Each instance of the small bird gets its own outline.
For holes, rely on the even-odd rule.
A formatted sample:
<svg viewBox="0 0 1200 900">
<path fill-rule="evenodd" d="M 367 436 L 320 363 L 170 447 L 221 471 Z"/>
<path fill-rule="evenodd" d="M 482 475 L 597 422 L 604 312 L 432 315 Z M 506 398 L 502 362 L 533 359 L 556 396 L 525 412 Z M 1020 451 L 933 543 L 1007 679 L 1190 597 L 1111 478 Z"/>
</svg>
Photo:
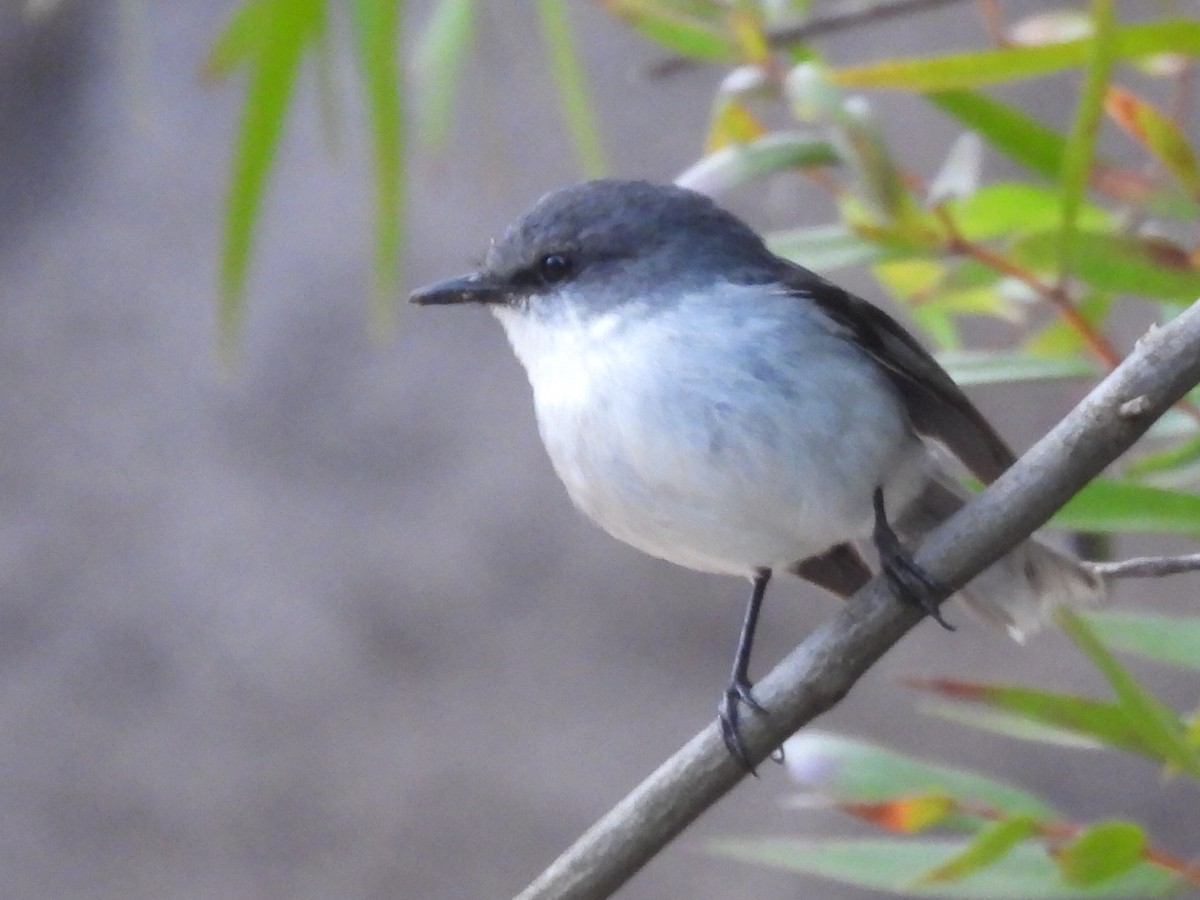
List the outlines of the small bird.
<svg viewBox="0 0 1200 900">
<path fill-rule="evenodd" d="M 906 547 L 962 506 L 966 494 L 952 475 L 938 444 L 987 484 L 1015 460 L 1007 445 L 932 356 L 888 314 L 798 265 L 772 254 L 752 228 L 698 192 L 640 181 L 595 180 L 550 192 L 492 243 L 481 270 L 420 289 L 410 297 L 418 305 L 482 303 L 499 319 L 532 387 L 539 431 L 555 470 L 576 505 L 611 535 L 647 553 L 697 571 L 747 577 L 752 584 L 730 682 L 718 707 L 722 735 L 730 753 L 750 768 L 739 728 L 740 703 L 760 713 L 748 673 L 758 612 L 773 571 L 791 572 L 847 597 L 873 574 L 857 548 L 872 542 L 895 594 L 922 607 L 946 628 L 936 601 L 944 592 L 916 565 Z M 1051 605 L 1097 600 L 1103 585 L 1075 560 L 1030 540 L 978 576 L 959 593 L 971 608 L 1018 639 L 1037 627 Z"/>
</svg>

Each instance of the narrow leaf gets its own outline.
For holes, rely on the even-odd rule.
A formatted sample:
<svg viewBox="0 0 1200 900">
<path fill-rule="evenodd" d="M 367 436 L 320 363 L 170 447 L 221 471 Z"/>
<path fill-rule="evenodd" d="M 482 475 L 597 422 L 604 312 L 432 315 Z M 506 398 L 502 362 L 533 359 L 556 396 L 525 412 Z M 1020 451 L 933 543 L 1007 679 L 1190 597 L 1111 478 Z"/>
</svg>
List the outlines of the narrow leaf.
<svg viewBox="0 0 1200 900">
<path fill-rule="evenodd" d="M 419 39 L 413 57 L 414 80 L 418 89 L 418 99 L 420 130 L 425 141 L 432 146 L 441 146 L 449 126 L 451 112 L 464 63 L 468 56 L 473 37 L 473 26 L 475 14 L 474 0 L 440 0 L 434 9 Z"/>
<path fill-rule="evenodd" d="M 869 743 L 837 735 L 815 731 L 799 733 L 784 744 L 785 763 L 791 776 L 805 787 L 842 802 L 877 803 L 923 794 L 947 798 L 967 804 L 980 803 L 1009 814 L 1026 814 L 1045 819 L 1058 817 L 1056 811 L 1037 797 L 1023 790 L 969 771 L 919 760 Z"/>
<path fill-rule="evenodd" d="M 1095 142 L 1103 110 L 1104 98 L 1115 55 L 1114 33 L 1116 28 L 1114 0 L 1092 0 L 1094 34 L 1087 44 L 1087 76 L 1072 130 L 1068 138 L 1059 181 L 1063 221 L 1058 236 L 1057 274 L 1061 281 L 1073 273 L 1078 214 L 1091 176 Z"/>
<path fill-rule="evenodd" d="M 1048 357 L 1012 351 L 994 351 L 962 350 L 938 354 L 938 359 L 958 384 L 965 386 L 1002 383 L 1051 380 L 1094 376 L 1099 373 L 1099 366 L 1087 357 Z"/>
<path fill-rule="evenodd" d="M 613 14 L 629 22 L 634 29 L 671 51 L 686 57 L 710 62 L 733 62 L 738 60 L 740 48 L 736 36 L 730 33 L 724 22 L 706 18 L 667 8 L 662 3 L 651 0 L 602 0 L 602 5 Z"/>
<path fill-rule="evenodd" d="M 538 0 L 537 6 L 543 39 L 548 53 L 567 127 L 584 174 L 588 178 L 600 178 L 607 169 L 600 133 L 587 92 L 584 75 L 568 20 L 568 5 L 558 0 Z"/>
<path fill-rule="evenodd" d="M 1200 670 L 1200 618 L 1171 616 L 1148 613 L 1135 613 L 1106 610 L 1089 612 L 1083 617 L 1098 637 L 1115 650 L 1137 654 L 1158 662 Z"/>
<path fill-rule="evenodd" d="M 355 47 L 364 84 L 372 138 L 375 179 L 376 219 L 376 236 L 372 298 L 373 320 L 378 331 L 383 334 L 390 328 L 402 242 L 401 219 L 403 176 L 402 90 L 400 69 L 397 63 L 397 49 L 401 0 L 353 0 L 352 6 L 356 40 Z"/>
<path fill-rule="evenodd" d="M 1108 746 L 1161 760 L 1152 741 L 1145 739 L 1118 704 L 1026 687 L 987 684 L 946 679 L 909 681 L 910 686 L 948 700 L 971 703 L 1069 733 L 1073 733 L 1097 740 Z"/>
<path fill-rule="evenodd" d="M 835 70 L 830 77 L 845 87 L 910 90 L 926 92 L 963 89 L 1045 75 L 1065 68 L 1082 66 L 1088 62 L 1090 46 L 1095 37 L 1055 44 L 1030 47 L 1017 47 L 920 59 L 888 60 L 866 65 Z M 1184 18 L 1118 28 L 1114 34 L 1113 53 L 1117 59 L 1134 59 L 1160 52 L 1175 52 L 1192 56 L 1200 55 L 1200 21 Z"/>
<path fill-rule="evenodd" d="M 1200 754 L 1187 743 L 1178 717 L 1148 692 L 1132 677 L 1099 640 L 1081 616 L 1064 607 L 1055 611 L 1055 618 L 1080 649 L 1087 655 L 1109 682 L 1129 723 L 1136 731 L 1140 740 L 1146 742 L 1157 756 L 1169 765 L 1178 768 L 1193 778 L 1200 779 Z"/>
<path fill-rule="evenodd" d="M 1066 144 L 1065 137 L 1013 107 L 974 91 L 964 90 L 934 92 L 926 95 L 929 101 L 987 140 L 990 145 L 1019 163 L 1044 176 L 1053 177 L 1060 173 Z"/>
<path fill-rule="evenodd" d="M 224 352 L 229 353 L 239 329 L 252 242 L 268 174 L 273 163 L 304 50 L 323 25 L 324 0 L 262 0 L 263 9 L 249 20 L 260 33 L 243 33 L 238 39 L 239 51 L 251 54 L 247 60 L 250 69 L 246 95 L 234 154 L 232 175 L 226 199 L 220 273 L 221 301 L 219 312 L 219 335 Z"/>
<path fill-rule="evenodd" d="M 969 841 L 906 838 L 811 841 L 786 838 L 711 841 L 707 846 L 711 852 L 734 860 L 800 874 L 815 875 L 880 893 L 925 897 L 951 897 L 966 900 L 1011 900 L 1015 898 L 1040 898 L 1044 900 L 1074 900 L 1078 898 L 1147 898 L 1167 896 L 1178 891 L 1177 875 L 1143 862 L 1117 878 L 1090 887 L 1065 883 L 1055 865 L 1042 848 L 1031 843 L 1020 843 L 994 864 L 959 881 L 916 883 L 919 878 L 949 857 L 963 851 Z"/>
<path fill-rule="evenodd" d="M 1164 239 L 1083 230 L 1075 233 L 1072 242 L 1072 273 L 1094 289 L 1189 304 L 1200 295 L 1200 270 L 1194 266 L 1185 249 Z M 1055 235 L 1048 233 L 1031 235 L 1018 241 L 1011 250 L 1013 259 L 1033 269 L 1044 271 L 1055 267 Z"/>
<path fill-rule="evenodd" d="M 1200 537 L 1200 496 L 1129 482 L 1121 482 L 1101 478 L 1093 481 L 1067 503 L 1052 519 L 1053 526 L 1069 530 L 1107 532 L 1176 533 Z"/>
<path fill-rule="evenodd" d="M 1179 181 L 1194 197 L 1200 196 L 1200 169 L 1195 152 L 1177 124 L 1155 107 L 1124 88 L 1110 85 L 1105 100 L 1105 111 L 1133 138 L 1144 145 Z"/>
<path fill-rule="evenodd" d="M 917 879 L 917 883 L 947 882 L 958 881 L 1003 859 L 1021 842 L 1037 833 L 1037 821 L 1029 816 L 1016 816 L 995 822 L 983 829 L 963 849 L 932 869 L 924 873 Z"/>
<path fill-rule="evenodd" d="M 1141 862 L 1146 842 L 1143 830 L 1133 823 L 1114 821 L 1099 824 L 1090 828 L 1071 843 L 1054 854 L 1054 858 L 1068 883 L 1085 886 L 1095 885 L 1123 875 Z"/>
</svg>

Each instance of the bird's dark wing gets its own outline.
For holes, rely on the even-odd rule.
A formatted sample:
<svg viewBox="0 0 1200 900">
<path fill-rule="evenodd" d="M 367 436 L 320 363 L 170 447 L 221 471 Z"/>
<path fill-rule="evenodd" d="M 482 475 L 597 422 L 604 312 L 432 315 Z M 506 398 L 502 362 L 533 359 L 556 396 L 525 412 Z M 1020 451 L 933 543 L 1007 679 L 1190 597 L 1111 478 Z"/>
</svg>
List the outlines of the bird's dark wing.
<svg viewBox="0 0 1200 900">
<path fill-rule="evenodd" d="M 879 365 L 895 386 L 916 431 L 945 445 L 984 483 L 990 483 L 1015 461 L 1015 457 L 1004 441 L 932 356 L 896 321 L 878 308 L 800 267 L 789 265 L 785 284 L 802 300 L 814 303 L 851 337 Z"/>
</svg>

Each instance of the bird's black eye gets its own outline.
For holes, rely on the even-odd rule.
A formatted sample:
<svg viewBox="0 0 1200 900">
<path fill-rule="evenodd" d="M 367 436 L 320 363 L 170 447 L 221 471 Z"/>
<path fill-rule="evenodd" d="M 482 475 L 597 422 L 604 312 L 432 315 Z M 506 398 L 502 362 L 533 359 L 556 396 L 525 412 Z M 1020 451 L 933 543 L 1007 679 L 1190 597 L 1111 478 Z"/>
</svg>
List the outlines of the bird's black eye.
<svg viewBox="0 0 1200 900">
<path fill-rule="evenodd" d="M 538 264 L 537 271 L 539 276 L 544 283 L 551 284 L 560 282 L 570 275 L 574 268 L 572 260 L 568 255 L 561 253 L 552 253 L 541 258 Z"/>
</svg>

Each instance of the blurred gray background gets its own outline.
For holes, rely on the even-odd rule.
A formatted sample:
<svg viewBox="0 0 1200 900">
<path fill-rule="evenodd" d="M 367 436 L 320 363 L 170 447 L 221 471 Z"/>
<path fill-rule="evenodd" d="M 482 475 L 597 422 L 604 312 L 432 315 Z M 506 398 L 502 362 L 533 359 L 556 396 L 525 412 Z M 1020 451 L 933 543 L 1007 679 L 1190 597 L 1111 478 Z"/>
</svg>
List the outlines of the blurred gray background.
<svg viewBox="0 0 1200 900">
<path fill-rule="evenodd" d="M 336 152 L 323 140 L 311 71 L 297 99 L 259 234 L 239 366 L 224 374 L 215 351 L 215 278 L 221 203 L 239 111 L 240 83 L 205 84 L 201 62 L 232 4 L 71 2 L 31 20 L 15 0 L 0 4 L 0 896 L 19 898 L 490 898 L 512 896 L 583 829 L 712 717 L 730 662 L 746 586 L 652 561 L 608 538 L 574 513 L 542 455 L 524 377 L 492 319 L 479 309 L 403 310 L 395 338 L 381 343 L 368 336 L 369 178 L 347 63 L 334 59 L 345 124 Z M 919 714 L 899 678 L 949 674 L 1102 691 L 1098 678 L 1056 634 L 1019 648 L 957 614 L 956 635 L 923 624 L 818 725 L 1010 778 L 1050 796 L 1073 818 L 1142 817 L 1170 850 L 1195 853 L 1195 797 L 1162 785 L 1153 766 L 1115 756 L 1071 753 L 978 735 Z M 407 287 L 469 268 L 500 228 L 544 191 L 578 178 L 526 2 L 488 3 L 449 146 L 413 155 Z M 643 70 L 662 55 L 591 4 L 575 4 L 574 19 L 615 174 L 667 180 L 695 159 L 718 72 L 697 70 L 654 81 Z M 780 767 L 766 765 L 626 887 L 624 898 L 860 897 L 860 893 L 707 857 L 703 841 L 724 835 L 866 833 L 841 815 L 783 809 L 792 788 Z M 836 62 L 982 42 L 972 3 L 823 40 Z M 834 610 L 833 599 L 787 578 L 773 586 L 756 658 L 761 670 Z M 955 130 L 916 100 L 886 95 L 875 108 L 908 167 L 934 172 Z M 1028 446 L 1083 390 L 1082 384 L 974 395 L 1018 447 Z M 830 221 L 829 203 L 798 178 L 728 202 L 760 228 Z M 1075 87 L 1066 79 L 1027 85 L 1012 96 L 1048 121 L 1066 121 Z M 1126 596 L 1161 609 L 1191 602 L 1195 584 L 1138 586 Z M 878 293 L 863 272 L 841 279 L 870 296 Z M 1158 680 L 1181 706 L 1191 693 Z M 1040 4 L 1003 4 L 1012 15 Z"/>
</svg>

